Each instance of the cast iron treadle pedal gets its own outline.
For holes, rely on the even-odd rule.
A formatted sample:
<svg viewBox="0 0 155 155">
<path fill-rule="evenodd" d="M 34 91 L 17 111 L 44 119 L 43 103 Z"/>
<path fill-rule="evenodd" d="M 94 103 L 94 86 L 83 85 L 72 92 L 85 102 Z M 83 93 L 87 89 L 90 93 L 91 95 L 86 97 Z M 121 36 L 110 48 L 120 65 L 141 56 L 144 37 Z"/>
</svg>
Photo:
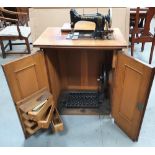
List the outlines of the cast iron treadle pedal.
<svg viewBox="0 0 155 155">
<path fill-rule="evenodd" d="M 68 108 L 97 108 L 99 107 L 98 102 L 98 93 L 94 91 L 92 92 L 91 90 L 90 92 L 86 91 L 81 91 L 79 92 L 72 92 L 68 93 L 67 98 L 66 96 L 66 100 L 65 107 Z"/>
</svg>

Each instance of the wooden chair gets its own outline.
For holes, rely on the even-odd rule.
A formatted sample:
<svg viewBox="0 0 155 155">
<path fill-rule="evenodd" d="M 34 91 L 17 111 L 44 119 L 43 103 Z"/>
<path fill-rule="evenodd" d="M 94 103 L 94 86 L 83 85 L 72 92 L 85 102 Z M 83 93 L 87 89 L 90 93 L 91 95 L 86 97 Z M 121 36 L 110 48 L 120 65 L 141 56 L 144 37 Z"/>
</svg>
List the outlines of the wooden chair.
<svg viewBox="0 0 155 155">
<path fill-rule="evenodd" d="M 3 16 L 3 13 L 7 14 L 16 15 L 23 15 L 27 16 L 27 13 L 17 12 L 7 10 L 3 8 L 0 8 L 1 13 L 0 18 L 0 20 L 6 22 L 4 23 L 8 22 L 12 23 L 10 25 L 6 25 L 0 32 L 0 42 L 2 53 L 3 58 L 5 58 L 7 53 L 12 54 L 29 54 L 31 53 L 29 40 L 28 40 L 31 33 L 30 27 L 24 26 L 20 26 L 20 23 L 18 19 L 7 18 Z M 19 52 L 21 53 L 13 52 L 7 52 L 5 51 L 8 46 L 10 47 L 10 50 L 12 50 L 12 45 L 26 45 L 27 49 L 28 52 Z M 12 43 L 13 40 L 25 40 L 25 43 Z M 9 41 L 8 44 L 4 45 L 4 41 L 7 40 Z"/>
<path fill-rule="evenodd" d="M 139 11 L 139 15 L 138 28 L 140 29 L 144 28 L 144 23 L 146 16 L 146 14 L 148 10 L 148 8 L 140 8 Z M 134 26 L 135 28 L 135 19 L 137 8 L 130 8 L 130 35 L 132 32 Z"/>
<path fill-rule="evenodd" d="M 7 18 L 19 19 L 18 20 L 20 25 L 24 26 L 24 25 L 28 26 L 29 16 L 29 8 L 25 7 L 26 8 L 20 7 L 4 7 L 4 9 L 8 10 L 6 11 L 11 11 L 18 12 L 27 13 L 27 15 L 19 14 L 10 14 L 3 12 L 3 16 Z"/>
<path fill-rule="evenodd" d="M 141 11 L 139 7 L 136 9 L 135 18 L 135 24 L 132 30 L 130 30 L 131 36 L 131 55 L 133 56 L 134 47 L 134 43 L 142 43 L 142 47 L 141 49 L 143 52 L 144 48 L 146 42 L 151 42 L 152 44 L 150 55 L 149 62 L 150 65 L 152 61 L 153 52 L 154 48 L 154 39 L 155 35 L 150 32 L 150 25 L 151 21 L 155 14 L 155 7 L 152 7 L 148 8 L 145 16 L 143 14 L 143 18 L 145 18 L 145 19 L 144 23 L 142 27 L 139 27 L 139 22 L 142 15 L 140 12 Z"/>
</svg>

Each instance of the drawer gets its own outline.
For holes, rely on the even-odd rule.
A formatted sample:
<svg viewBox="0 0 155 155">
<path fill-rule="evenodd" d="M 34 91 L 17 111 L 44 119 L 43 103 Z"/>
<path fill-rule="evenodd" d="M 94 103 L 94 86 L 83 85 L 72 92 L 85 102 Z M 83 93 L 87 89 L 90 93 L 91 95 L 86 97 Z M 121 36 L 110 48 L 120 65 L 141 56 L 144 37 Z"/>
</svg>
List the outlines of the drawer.
<svg viewBox="0 0 155 155">
<path fill-rule="evenodd" d="M 56 132 L 59 132 L 64 130 L 64 126 L 59 114 L 56 108 L 55 107 L 53 114 L 52 124 L 54 128 L 55 133 Z"/>
<path fill-rule="evenodd" d="M 27 113 L 37 106 L 39 105 L 47 99 L 51 97 L 53 95 L 47 90 L 45 89 L 47 88 L 44 88 L 36 92 L 30 96 L 27 97 L 21 100 L 17 103 L 19 106 L 19 108 L 22 112 Z"/>
<path fill-rule="evenodd" d="M 41 128 L 48 128 L 51 122 L 53 113 L 53 108 L 51 105 L 44 114 L 40 121 L 38 121 L 38 126 Z"/>
<path fill-rule="evenodd" d="M 27 132 L 31 135 L 33 134 L 41 128 L 37 125 L 31 128 L 27 127 L 25 128 Z"/>
<path fill-rule="evenodd" d="M 46 101 L 45 99 L 45 102 L 42 107 L 35 111 L 33 111 L 33 110 L 28 112 L 28 115 L 31 120 L 37 121 L 41 120 L 43 116 L 51 105 L 53 104 L 53 99 L 51 95 Z"/>
<path fill-rule="evenodd" d="M 30 120 L 30 118 L 27 114 L 23 113 L 22 116 L 25 120 Z"/>
<path fill-rule="evenodd" d="M 34 128 L 32 127 L 36 126 L 37 123 L 33 121 L 29 120 L 25 120 L 24 123 L 25 126 L 30 128 Z"/>
</svg>

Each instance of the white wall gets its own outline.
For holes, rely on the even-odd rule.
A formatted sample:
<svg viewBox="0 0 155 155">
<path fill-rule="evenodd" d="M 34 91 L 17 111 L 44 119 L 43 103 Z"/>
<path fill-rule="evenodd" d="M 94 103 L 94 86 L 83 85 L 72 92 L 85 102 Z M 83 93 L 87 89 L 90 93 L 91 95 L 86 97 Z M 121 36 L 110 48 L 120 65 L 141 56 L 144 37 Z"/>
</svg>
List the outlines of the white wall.
<svg viewBox="0 0 155 155">
<path fill-rule="evenodd" d="M 31 26 L 32 34 L 33 41 L 37 39 L 42 32 L 48 27 L 60 27 L 66 22 L 70 22 L 70 13 L 69 15 L 70 8 L 30 8 L 30 21 L 29 25 Z M 112 8 L 112 27 L 119 27 L 122 32 L 126 40 L 128 40 L 129 26 L 129 9 L 127 8 Z M 76 9 L 81 15 L 84 11 L 85 14 L 90 13 L 95 13 L 97 12 L 97 8 L 76 8 Z M 100 8 L 99 7 L 98 12 L 105 14 L 109 13 L 108 12 L 108 8 Z"/>
</svg>

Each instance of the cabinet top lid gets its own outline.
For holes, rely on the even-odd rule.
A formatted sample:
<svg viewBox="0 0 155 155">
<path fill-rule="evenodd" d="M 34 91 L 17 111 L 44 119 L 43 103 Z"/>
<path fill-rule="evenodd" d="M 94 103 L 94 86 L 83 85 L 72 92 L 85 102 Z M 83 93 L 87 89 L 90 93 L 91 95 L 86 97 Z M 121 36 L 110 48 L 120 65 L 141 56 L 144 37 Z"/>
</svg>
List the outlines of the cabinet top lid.
<svg viewBox="0 0 155 155">
<path fill-rule="evenodd" d="M 68 33 L 64 32 L 61 31 L 61 27 L 48 27 L 40 36 L 34 43 L 34 47 L 47 48 L 92 48 L 111 49 L 118 49 L 127 48 L 127 43 L 124 38 L 121 32 L 118 28 L 113 28 L 114 32 L 113 33 L 113 39 L 111 40 L 106 40 L 84 39 L 74 40 L 66 39 L 66 37 Z"/>
</svg>

